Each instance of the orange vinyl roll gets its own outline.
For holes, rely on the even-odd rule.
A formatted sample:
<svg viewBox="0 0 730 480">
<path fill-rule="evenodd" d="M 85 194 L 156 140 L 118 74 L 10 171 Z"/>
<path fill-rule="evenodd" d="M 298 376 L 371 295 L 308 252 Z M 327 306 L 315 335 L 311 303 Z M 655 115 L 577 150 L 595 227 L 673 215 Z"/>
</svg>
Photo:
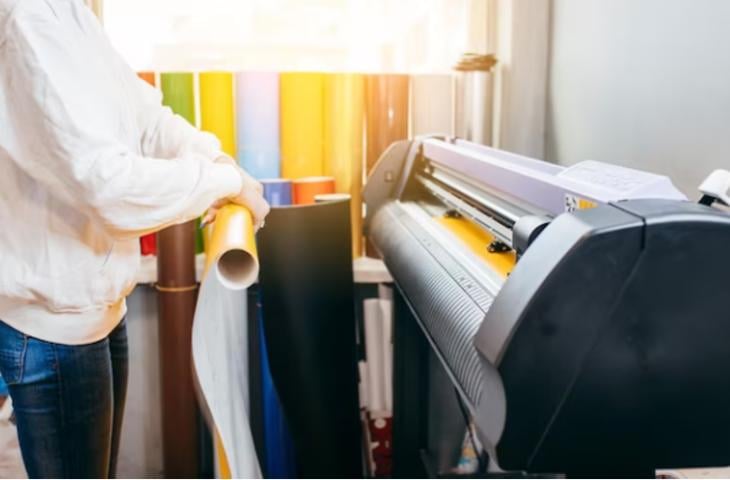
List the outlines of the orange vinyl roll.
<svg viewBox="0 0 730 480">
<path fill-rule="evenodd" d="M 324 175 L 332 175 L 335 179 L 337 192 L 350 194 L 351 200 L 351 223 L 353 251 L 353 259 L 362 256 L 362 197 L 363 171 L 364 99 L 365 81 L 364 76 L 356 74 L 333 74 L 326 76 L 324 103 L 325 107 L 324 124 Z"/>
<path fill-rule="evenodd" d="M 330 194 L 335 192 L 335 181 L 334 177 L 305 177 L 292 181 L 293 202 L 296 205 L 306 205 L 316 203 L 315 196 L 322 194 Z"/>
<path fill-rule="evenodd" d="M 366 119 L 367 141 L 366 147 L 367 170 L 368 174 L 383 152 L 395 141 L 409 138 L 409 75 L 401 75 L 389 74 L 387 75 L 368 75 L 366 83 Z"/>
<path fill-rule="evenodd" d="M 155 73 L 153 72 L 138 72 L 138 76 L 149 84 L 153 86 L 156 86 L 156 80 Z"/>
</svg>

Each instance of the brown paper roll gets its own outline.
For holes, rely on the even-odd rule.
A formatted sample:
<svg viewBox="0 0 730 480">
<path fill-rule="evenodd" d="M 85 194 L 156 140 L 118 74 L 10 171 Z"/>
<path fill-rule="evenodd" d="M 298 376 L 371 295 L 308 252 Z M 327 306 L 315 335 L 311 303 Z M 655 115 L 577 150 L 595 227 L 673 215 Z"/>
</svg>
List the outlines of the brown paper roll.
<svg viewBox="0 0 730 480">
<path fill-rule="evenodd" d="M 199 475 L 199 441 L 198 408 L 194 392 L 191 353 L 192 325 L 197 297 L 197 287 L 195 275 L 195 242 L 194 221 L 161 230 L 158 235 L 158 292 L 162 414 L 164 473 L 167 478 L 191 478 Z"/>
<path fill-rule="evenodd" d="M 395 141 L 408 138 L 409 130 L 409 75 L 368 75 L 366 85 L 366 119 L 367 141 L 366 149 L 367 155 L 367 173 L 369 173 L 381 154 Z"/>
</svg>

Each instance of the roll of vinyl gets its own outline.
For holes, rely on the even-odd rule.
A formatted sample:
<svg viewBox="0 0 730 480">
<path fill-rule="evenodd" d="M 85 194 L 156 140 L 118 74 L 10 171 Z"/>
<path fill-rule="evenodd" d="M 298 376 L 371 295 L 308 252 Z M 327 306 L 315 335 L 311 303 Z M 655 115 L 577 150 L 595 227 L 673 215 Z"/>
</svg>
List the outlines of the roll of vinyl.
<svg viewBox="0 0 730 480">
<path fill-rule="evenodd" d="M 157 255 L 157 233 L 152 233 L 142 236 L 140 240 L 141 255 Z M 152 86 L 156 85 L 155 72 L 139 72 L 138 76 Z"/>
<path fill-rule="evenodd" d="M 195 253 L 200 254 L 205 252 L 205 244 L 206 240 L 205 237 L 205 233 L 201 227 L 201 219 L 199 218 L 195 220 L 195 235 L 196 233 L 195 242 Z"/>
<path fill-rule="evenodd" d="M 295 451 L 290 431 L 286 421 L 280 399 L 271 374 L 266 343 L 266 336 L 263 321 L 263 308 L 259 308 L 259 315 L 261 324 L 259 330 L 259 339 L 261 343 L 261 356 L 260 360 L 262 376 L 263 415 L 265 451 L 264 471 L 266 478 L 297 478 Z"/>
<path fill-rule="evenodd" d="M 138 76 L 143 80 L 149 84 L 153 86 L 156 86 L 156 82 L 155 73 L 153 72 L 146 71 L 144 72 L 138 72 Z"/>
<path fill-rule="evenodd" d="M 281 175 L 286 178 L 296 178 L 308 176 L 321 176 L 324 172 L 323 154 L 324 120 L 323 98 L 324 88 L 324 76 L 319 73 L 282 73 L 280 77 L 280 99 Z"/>
<path fill-rule="evenodd" d="M 162 408 L 163 462 L 165 476 L 173 478 L 189 478 L 199 476 L 199 447 L 200 437 L 198 421 L 199 415 L 193 382 L 191 350 L 192 326 L 198 288 L 195 275 L 195 222 L 187 223 L 166 228 L 158 233 L 158 279 L 156 287 L 158 291 L 160 344 L 160 367 Z M 195 121 L 195 111 L 192 73 L 165 73 L 161 75 L 163 103 L 194 125 Z"/>
<path fill-rule="evenodd" d="M 251 213 L 243 207 L 231 204 L 225 206 L 219 210 L 212 228 L 210 240 L 210 246 L 207 253 L 204 272 L 206 276 L 213 268 L 220 283 L 231 290 L 243 290 L 256 281 L 259 267 Z"/>
<path fill-rule="evenodd" d="M 487 55 L 465 54 L 455 68 L 455 114 L 454 118 L 455 128 L 455 135 L 461 138 L 486 145 L 492 145 L 493 87 L 493 75 L 491 71 L 496 62 L 494 55 Z"/>
<path fill-rule="evenodd" d="M 368 174 L 383 152 L 395 141 L 408 138 L 409 132 L 409 75 L 368 75 L 366 84 L 367 96 L 366 112 L 367 116 L 366 125 L 367 136 L 366 153 Z"/>
<path fill-rule="evenodd" d="M 221 143 L 222 150 L 232 157 L 236 157 L 235 128 L 233 90 L 233 74 L 225 72 L 204 72 L 199 75 L 200 110 L 201 129 L 217 136 Z"/>
<path fill-rule="evenodd" d="M 251 214 L 244 207 L 229 205 L 220 210 L 212 226 L 203 279 L 195 313 L 192 336 L 192 354 L 198 395 L 204 415 L 214 435 L 220 476 L 236 478 L 260 478 L 261 473 L 250 427 L 250 411 L 248 357 L 247 295 L 242 291 L 252 284 L 258 276 L 258 260 Z"/>
<path fill-rule="evenodd" d="M 349 194 L 345 193 L 332 193 L 328 194 L 318 194 L 314 196 L 315 203 L 320 203 L 336 201 L 348 201 L 352 198 Z"/>
<path fill-rule="evenodd" d="M 292 182 L 293 203 L 297 205 L 305 205 L 315 203 L 315 197 L 320 194 L 330 194 L 335 192 L 335 181 L 333 177 L 322 177 L 306 177 L 297 179 Z"/>
<path fill-rule="evenodd" d="M 393 416 L 393 350 L 392 345 L 393 317 L 392 313 L 393 305 L 391 300 L 385 300 L 381 298 L 379 300 L 381 312 L 382 326 L 382 338 L 384 359 L 383 364 L 383 382 L 384 392 L 385 410 L 388 416 Z"/>
<path fill-rule="evenodd" d="M 235 88 L 237 156 L 240 165 L 250 174 L 258 179 L 279 177 L 281 173 L 280 162 L 280 138 L 279 131 L 280 127 L 279 110 L 279 74 L 264 72 L 243 72 L 235 75 Z"/>
<path fill-rule="evenodd" d="M 358 361 L 358 368 L 359 386 L 358 390 L 359 402 L 360 408 L 368 409 L 369 390 L 368 387 L 368 374 L 367 363 L 364 361 Z"/>
<path fill-rule="evenodd" d="M 162 73 L 160 76 L 160 85 L 163 96 L 163 104 L 170 107 L 175 113 L 183 117 L 192 125 L 196 126 L 194 83 L 194 78 L 192 73 Z"/>
<path fill-rule="evenodd" d="M 357 378 L 354 307 L 354 294 L 348 202 L 328 202 L 320 204 L 272 209 L 257 237 L 261 264 L 260 281 L 265 330 L 276 334 L 267 337 L 270 366 L 294 440 L 299 476 L 305 478 L 350 478 L 362 476 L 361 453 L 361 436 L 357 390 Z"/>
<path fill-rule="evenodd" d="M 385 351 L 383 340 L 384 336 L 380 300 L 376 298 L 364 300 L 365 341 L 368 385 L 369 389 L 368 394 L 368 407 L 372 414 L 379 415 L 384 415 L 386 410 L 384 367 Z"/>
<path fill-rule="evenodd" d="M 335 178 L 335 192 L 346 193 L 351 196 L 352 245 L 353 257 L 356 258 L 362 255 L 362 202 L 361 198 L 364 160 L 363 150 L 365 103 L 365 76 L 354 74 L 334 74 L 325 76 L 324 111 L 325 133 L 324 148 L 324 171 Z"/>
<path fill-rule="evenodd" d="M 234 110 L 233 95 L 233 74 L 224 72 L 204 72 L 199 74 L 199 98 L 201 130 L 211 133 L 219 139 L 222 151 L 232 157 L 236 155 Z M 204 253 L 204 240 L 202 232 L 198 228 L 196 242 L 196 253 Z"/>
<path fill-rule="evenodd" d="M 452 75 L 423 74 L 411 76 L 411 136 L 434 134 L 453 135 L 454 103 L 454 80 Z"/>
<path fill-rule="evenodd" d="M 292 182 L 287 179 L 262 179 L 260 181 L 264 189 L 264 196 L 270 206 L 287 206 L 292 204 Z"/>
<path fill-rule="evenodd" d="M 262 401 L 265 449 L 264 472 L 267 478 L 293 478 L 297 477 L 293 440 L 282 409 L 278 393 L 274 384 L 269 364 L 268 353 L 266 346 L 266 337 L 262 314 L 263 308 L 259 309 L 261 325 L 259 329 L 261 345 L 261 355 L 260 360 L 262 383 Z M 291 205 L 292 201 L 292 181 L 284 179 L 265 179 L 260 181 L 264 187 L 264 196 L 269 204 L 273 207 L 279 207 Z"/>
</svg>

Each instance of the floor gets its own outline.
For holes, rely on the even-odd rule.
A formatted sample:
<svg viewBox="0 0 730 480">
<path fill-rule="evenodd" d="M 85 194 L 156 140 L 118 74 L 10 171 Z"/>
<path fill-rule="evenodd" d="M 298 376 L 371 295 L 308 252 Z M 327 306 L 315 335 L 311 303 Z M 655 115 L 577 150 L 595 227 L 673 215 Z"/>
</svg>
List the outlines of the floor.
<svg viewBox="0 0 730 480">
<path fill-rule="evenodd" d="M 14 425 L 10 423 L 7 417 L 9 412 L 0 408 L 0 478 L 26 478 L 26 473 L 23 467 L 15 429 Z"/>
<path fill-rule="evenodd" d="M 27 478 L 26 473 L 23 467 L 15 429 L 14 425 L 7 420 L 0 411 L 0 479 L 5 478 Z M 730 478 L 730 467 L 725 468 L 682 470 L 678 470 L 659 472 L 664 478 L 706 478 L 710 479 L 719 478 Z M 123 466 L 120 461 L 120 477 L 128 477 Z"/>
</svg>

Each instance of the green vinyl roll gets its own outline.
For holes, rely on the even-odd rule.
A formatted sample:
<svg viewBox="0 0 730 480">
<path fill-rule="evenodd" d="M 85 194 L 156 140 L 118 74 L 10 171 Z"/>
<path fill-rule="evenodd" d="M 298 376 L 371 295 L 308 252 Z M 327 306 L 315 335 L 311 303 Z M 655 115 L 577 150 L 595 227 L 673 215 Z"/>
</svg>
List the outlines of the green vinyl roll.
<svg viewBox="0 0 730 480">
<path fill-rule="evenodd" d="M 185 118 L 191 125 L 196 126 L 194 82 L 194 77 L 192 73 L 162 73 L 160 76 L 160 86 L 163 96 L 163 104 L 171 108 L 173 112 Z M 204 247 L 202 232 L 199 228 L 200 220 L 196 220 L 195 237 L 195 254 L 203 253 Z"/>
<path fill-rule="evenodd" d="M 356 336 L 349 200 L 299 206 L 273 208 L 257 237 L 261 269 L 259 276 L 265 335 L 271 373 L 293 438 L 299 478 L 362 478 L 361 436 L 357 387 Z"/>
<path fill-rule="evenodd" d="M 175 113 L 183 117 L 192 125 L 196 125 L 194 84 L 193 73 L 162 73 L 160 77 L 160 85 L 163 96 L 163 104 L 170 107 Z"/>
</svg>

